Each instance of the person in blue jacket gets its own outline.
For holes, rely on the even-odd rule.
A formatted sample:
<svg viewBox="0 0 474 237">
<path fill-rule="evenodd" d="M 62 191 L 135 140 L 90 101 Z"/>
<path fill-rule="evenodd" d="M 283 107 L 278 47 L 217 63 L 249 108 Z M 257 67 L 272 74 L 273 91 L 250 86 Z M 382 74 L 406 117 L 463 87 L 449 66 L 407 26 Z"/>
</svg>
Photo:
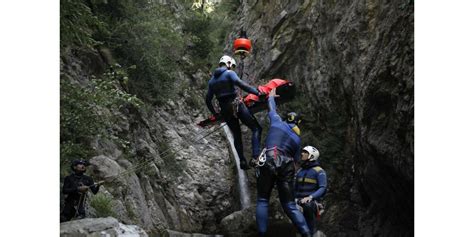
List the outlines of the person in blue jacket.
<svg viewBox="0 0 474 237">
<path fill-rule="evenodd" d="M 269 111 L 268 116 L 270 120 L 270 126 L 265 143 L 266 147 L 257 160 L 252 160 L 252 165 L 257 166 L 257 198 L 256 217 L 259 236 L 264 236 L 267 231 L 268 213 L 268 209 L 269 201 L 272 189 L 275 183 L 277 187 L 279 196 L 280 202 L 286 214 L 297 228 L 302 236 L 310 236 L 310 232 L 303 215 L 297 208 L 293 188 L 294 184 L 295 164 L 300 158 L 300 141 L 298 125 L 301 121 L 296 113 L 290 112 L 284 122 L 278 114 L 277 115 L 275 102 L 276 88 L 270 92 L 268 101 Z"/>
<path fill-rule="evenodd" d="M 316 233 L 317 222 L 317 218 L 320 214 L 322 206 L 320 203 L 322 198 L 325 194 L 327 189 L 327 179 L 325 171 L 321 167 L 319 160 L 319 152 L 314 146 L 307 146 L 302 149 L 301 158 L 301 169 L 298 170 L 296 177 L 295 191 L 298 205 L 301 205 L 305 219 L 312 234 Z"/>
<path fill-rule="evenodd" d="M 234 145 L 239 157 L 241 169 L 250 169 L 243 152 L 242 138 L 239 120 L 243 122 L 246 126 L 250 128 L 252 132 L 252 156 L 254 157 L 259 156 L 261 135 L 262 129 L 258 122 L 241 100 L 236 87 L 238 87 L 247 92 L 259 96 L 263 95 L 255 88 L 250 86 L 239 78 L 235 72 L 231 69 L 235 68 L 236 64 L 234 59 L 225 55 L 219 60 L 219 67 L 214 72 L 212 77 L 208 83 L 208 90 L 206 98 L 206 104 L 208 108 L 213 115 L 214 119 L 221 116 L 229 127 L 234 137 Z M 216 111 L 211 101 L 215 95 L 219 103 L 220 110 L 220 114 L 216 112 Z"/>
</svg>

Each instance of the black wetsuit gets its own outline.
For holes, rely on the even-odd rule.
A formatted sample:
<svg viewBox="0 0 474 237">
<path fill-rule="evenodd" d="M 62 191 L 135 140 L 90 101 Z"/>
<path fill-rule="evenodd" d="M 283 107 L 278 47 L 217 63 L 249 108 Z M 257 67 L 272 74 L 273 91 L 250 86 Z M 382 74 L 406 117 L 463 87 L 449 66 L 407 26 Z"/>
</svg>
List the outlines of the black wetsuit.
<svg viewBox="0 0 474 237">
<path fill-rule="evenodd" d="M 85 198 L 86 193 L 79 192 L 78 187 L 82 185 L 89 186 L 90 190 L 95 194 L 99 191 L 99 186 L 94 185 L 94 182 L 92 178 L 86 175 L 74 173 L 66 177 L 65 176 L 62 192 L 67 196 L 65 199 L 65 205 L 63 210 L 61 214 L 61 222 L 68 221 L 72 219 L 72 218 L 76 216 L 76 209 L 79 217 L 84 217 L 85 215 L 84 201 L 80 201 L 83 194 L 85 196 L 81 199 Z"/>
</svg>

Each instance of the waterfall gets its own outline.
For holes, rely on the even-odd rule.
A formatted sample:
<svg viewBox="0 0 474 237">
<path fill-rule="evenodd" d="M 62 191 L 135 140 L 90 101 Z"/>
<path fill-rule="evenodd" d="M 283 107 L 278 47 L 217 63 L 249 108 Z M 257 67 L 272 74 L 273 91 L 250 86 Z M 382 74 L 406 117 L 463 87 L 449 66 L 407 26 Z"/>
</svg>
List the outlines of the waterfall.
<svg viewBox="0 0 474 237">
<path fill-rule="evenodd" d="M 223 126 L 224 131 L 231 148 L 233 157 L 234 157 L 236 166 L 237 166 L 238 177 L 238 181 L 240 198 L 241 208 L 244 209 L 250 206 L 250 201 L 248 185 L 247 186 L 248 180 L 246 174 L 244 170 L 240 169 L 239 164 L 239 157 L 237 152 L 234 146 L 234 139 L 232 134 L 228 126 L 226 125 L 227 126 Z"/>
</svg>

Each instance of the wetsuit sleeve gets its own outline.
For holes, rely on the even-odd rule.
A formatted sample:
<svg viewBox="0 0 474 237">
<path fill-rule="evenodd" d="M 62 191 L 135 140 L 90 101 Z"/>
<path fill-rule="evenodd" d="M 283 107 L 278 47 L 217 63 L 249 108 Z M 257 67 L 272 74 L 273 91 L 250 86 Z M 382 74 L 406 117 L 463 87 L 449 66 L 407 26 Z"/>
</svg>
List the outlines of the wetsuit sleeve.
<svg viewBox="0 0 474 237">
<path fill-rule="evenodd" d="M 88 181 L 89 184 L 88 185 L 92 193 L 95 194 L 99 191 L 99 186 L 94 185 L 94 182 L 92 178 L 89 178 Z"/>
<path fill-rule="evenodd" d="M 326 174 L 324 170 L 322 170 L 318 172 L 317 177 L 319 188 L 314 192 L 310 195 L 314 198 L 312 199 L 318 199 L 322 197 L 326 192 L 327 186 L 327 181 Z"/>
<path fill-rule="evenodd" d="M 71 181 L 69 177 L 66 177 L 64 181 L 63 188 L 63 194 L 73 194 L 78 192 L 77 186 Z"/>
<path fill-rule="evenodd" d="M 298 191 L 299 187 L 298 180 L 298 175 L 301 169 L 297 169 L 299 170 L 296 173 L 296 174 L 293 179 L 294 191 L 293 189 L 294 194 L 295 198 Z"/>
<path fill-rule="evenodd" d="M 294 159 L 297 161 L 299 161 L 301 157 L 301 146 L 299 143 L 298 148 L 295 155 Z"/>
<path fill-rule="evenodd" d="M 208 84 L 208 91 L 206 97 L 206 104 L 208 108 L 213 115 L 217 114 L 216 113 L 214 106 L 212 104 L 212 100 L 214 96 L 214 92 L 213 91 Z"/>
<path fill-rule="evenodd" d="M 236 73 L 233 71 L 229 71 L 229 75 L 231 79 L 234 83 L 236 85 L 246 92 L 251 93 L 258 96 L 259 95 L 259 91 L 256 88 L 249 85 L 238 77 Z"/>
<path fill-rule="evenodd" d="M 268 99 L 268 103 L 269 111 L 268 116 L 270 120 L 270 123 L 275 123 L 273 122 L 281 121 L 281 117 L 277 114 L 276 109 L 276 104 L 273 96 L 270 96 Z"/>
</svg>

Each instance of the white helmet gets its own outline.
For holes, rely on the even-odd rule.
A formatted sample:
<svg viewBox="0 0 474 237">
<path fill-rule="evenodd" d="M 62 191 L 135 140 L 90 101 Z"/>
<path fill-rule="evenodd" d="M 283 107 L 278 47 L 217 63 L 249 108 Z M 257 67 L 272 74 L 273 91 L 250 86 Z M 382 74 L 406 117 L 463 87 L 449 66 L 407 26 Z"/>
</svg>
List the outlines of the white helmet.
<svg viewBox="0 0 474 237">
<path fill-rule="evenodd" d="M 311 146 L 305 146 L 303 149 L 303 151 L 307 151 L 309 154 L 308 160 L 311 161 L 316 161 L 319 157 L 320 153 L 319 152 L 315 147 Z"/>
<path fill-rule="evenodd" d="M 224 64 L 230 69 L 231 68 L 236 67 L 236 62 L 232 57 L 225 55 L 220 58 L 219 65 Z"/>
</svg>

